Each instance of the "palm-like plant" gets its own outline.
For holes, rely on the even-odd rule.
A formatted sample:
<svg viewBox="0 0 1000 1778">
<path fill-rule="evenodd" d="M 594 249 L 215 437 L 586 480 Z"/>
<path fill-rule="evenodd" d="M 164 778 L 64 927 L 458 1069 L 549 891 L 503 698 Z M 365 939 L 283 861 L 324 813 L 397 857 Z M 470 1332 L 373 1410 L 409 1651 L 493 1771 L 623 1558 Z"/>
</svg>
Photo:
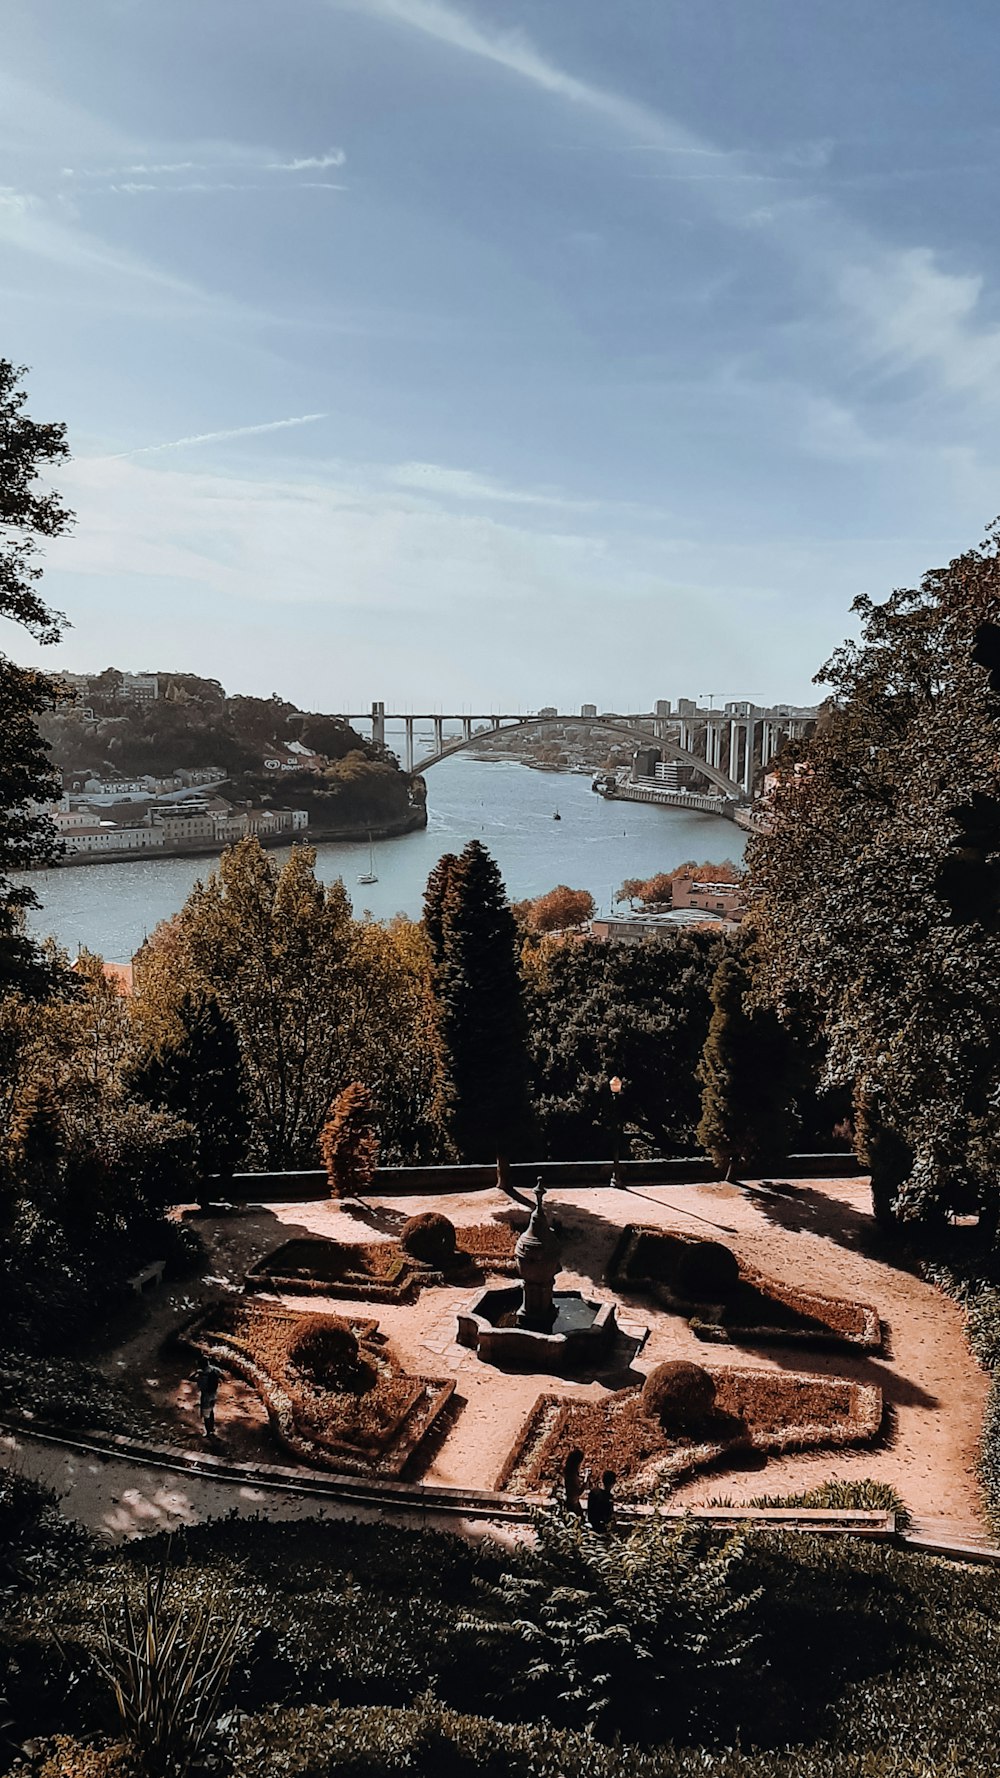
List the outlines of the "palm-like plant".
<svg viewBox="0 0 1000 1778">
<path fill-rule="evenodd" d="M 154 1580 L 146 1573 L 143 1603 L 137 1611 L 125 1595 L 120 1633 L 116 1633 L 104 1613 L 104 1656 L 96 1663 L 112 1688 L 124 1727 L 141 1769 L 150 1778 L 184 1778 L 206 1746 L 215 1728 L 219 1705 L 233 1667 L 243 1628 L 243 1618 L 226 1621 L 202 1605 L 190 1613 L 167 1603 L 165 1574 Z"/>
</svg>

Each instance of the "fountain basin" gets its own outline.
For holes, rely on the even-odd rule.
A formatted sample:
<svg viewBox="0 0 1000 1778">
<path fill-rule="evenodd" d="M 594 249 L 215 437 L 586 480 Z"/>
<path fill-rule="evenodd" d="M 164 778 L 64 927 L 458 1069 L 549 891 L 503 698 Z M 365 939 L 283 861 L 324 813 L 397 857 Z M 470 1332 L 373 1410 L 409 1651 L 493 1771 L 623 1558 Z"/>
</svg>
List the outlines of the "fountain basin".
<svg viewBox="0 0 1000 1778">
<path fill-rule="evenodd" d="M 523 1300 L 521 1285 L 488 1286 L 478 1292 L 465 1309 L 458 1310 L 458 1342 L 475 1350 L 482 1361 L 507 1367 L 560 1371 L 583 1367 L 600 1360 L 617 1335 L 616 1305 L 586 1298 L 580 1291 L 556 1291 L 551 1294 L 554 1317 L 549 1331 L 518 1325 L 516 1317 Z"/>
</svg>

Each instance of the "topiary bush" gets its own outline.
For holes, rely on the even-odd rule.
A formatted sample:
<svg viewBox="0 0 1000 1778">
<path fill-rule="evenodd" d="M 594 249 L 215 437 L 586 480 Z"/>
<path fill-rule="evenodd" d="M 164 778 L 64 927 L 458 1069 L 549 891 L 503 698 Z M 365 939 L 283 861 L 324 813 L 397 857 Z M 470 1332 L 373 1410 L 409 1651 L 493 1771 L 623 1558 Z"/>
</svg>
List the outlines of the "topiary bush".
<svg viewBox="0 0 1000 1778">
<path fill-rule="evenodd" d="M 643 1411 L 648 1417 L 657 1419 L 666 1428 L 682 1430 L 698 1424 L 709 1416 L 714 1408 L 716 1388 L 713 1378 L 702 1366 L 686 1361 L 672 1361 L 659 1364 L 648 1375 L 642 1389 L 640 1399 Z"/>
<path fill-rule="evenodd" d="M 454 1260 L 457 1248 L 455 1227 L 448 1218 L 439 1213 L 427 1212 L 412 1217 L 405 1223 L 400 1236 L 401 1247 L 413 1258 L 424 1264 L 437 1267 L 445 1266 Z"/>
<path fill-rule="evenodd" d="M 720 1242 L 706 1240 L 694 1242 L 684 1242 L 676 1258 L 670 1283 L 678 1295 L 695 1300 L 712 1301 L 724 1300 L 733 1294 L 739 1283 L 739 1263 L 735 1254 Z"/>
<path fill-rule="evenodd" d="M 356 1389 L 364 1382 L 368 1369 L 361 1358 L 358 1338 L 348 1323 L 334 1315 L 311 1315 L 297 1332 L 289 1356 L 296 1369 L 310 1382 L 328 1389 Z"/>
</svg>

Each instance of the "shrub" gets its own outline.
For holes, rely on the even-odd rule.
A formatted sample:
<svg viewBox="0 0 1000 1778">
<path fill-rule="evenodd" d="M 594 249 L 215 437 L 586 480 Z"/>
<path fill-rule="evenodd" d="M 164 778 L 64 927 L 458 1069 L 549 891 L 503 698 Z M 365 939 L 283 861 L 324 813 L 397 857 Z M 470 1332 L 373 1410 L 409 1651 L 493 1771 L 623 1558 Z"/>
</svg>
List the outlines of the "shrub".
<svg viewBox="0 0 1000 1778">
<path fill-rule="evenodd" d="M 316 1314 L 305 1317 L 302 1325 L 296 1332 L 289 1356 L 293 1365 L 307 1380 L 324 1388 L 336 1390 L 354 1389 L 363 1384 L 368 1368 L 361 1360 L 358 1338 L 348 1323 L 337 1316 Z"/>
<path fill-rule="evenodd" d="M 702 1366 L 684 1361 L 659 1363 L 647 1377 L 641 1392 L 642 1407 L 645 1414 L 660 1421 L 665 1428 L 685 1429 L 702 1421 L 711 1413 L 715 1403 L 716 1387 L 712 1376 Z"/>
<path fill-rule="evenodd" d="M 706 1240 L 694 1242 L 683 1242 L 676 1257 L 670 1282 L 679 1296 L 695 1300 L 712 1301 L 724 1300 L 733 1294 L 739 1283 L 739 1263 L 735 1254 L 720 1242 Z"/>
<path fill-rule="evenodd" d="M 427 1212 L 412 1217 L 405 1223 L 400 1235 L 401 1246 L 411 1257 L 424 1264 L 435 1266 L 446 1265 L 454 1259 L 457 1246 L 455 1227 L 448 1218 L 439 1213 Z"/>
<path fill-rule="evenodd" d="M 355 1197 L 370 1186 L 378 1165 L 379 1145 L 374 1126 L 374 1103 L 369 1089 L 361 1083 L 355 1082 L 345 1088 L 334 1101 L 320 1135 L 319 1146 L 328 1177 L 332 1197 Z"/>
</svg>

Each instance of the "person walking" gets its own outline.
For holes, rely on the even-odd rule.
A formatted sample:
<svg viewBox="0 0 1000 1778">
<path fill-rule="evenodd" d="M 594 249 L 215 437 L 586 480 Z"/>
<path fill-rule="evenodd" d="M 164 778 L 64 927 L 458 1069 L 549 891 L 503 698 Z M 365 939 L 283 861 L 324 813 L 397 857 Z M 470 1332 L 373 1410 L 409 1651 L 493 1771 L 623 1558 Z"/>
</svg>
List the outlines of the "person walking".
<svg viewBox="0 0 1000 1778">
<path fill-rule="evenodd" d="M 198 1388 L 200 1414 L 203 1420 L 205 1435 L 209 1437 L 215 1437 L 215 1411 L 219 1388 L 223 1374 L 220 1368 L 205 1355 L 192 1379 Z"/>
</svg>

